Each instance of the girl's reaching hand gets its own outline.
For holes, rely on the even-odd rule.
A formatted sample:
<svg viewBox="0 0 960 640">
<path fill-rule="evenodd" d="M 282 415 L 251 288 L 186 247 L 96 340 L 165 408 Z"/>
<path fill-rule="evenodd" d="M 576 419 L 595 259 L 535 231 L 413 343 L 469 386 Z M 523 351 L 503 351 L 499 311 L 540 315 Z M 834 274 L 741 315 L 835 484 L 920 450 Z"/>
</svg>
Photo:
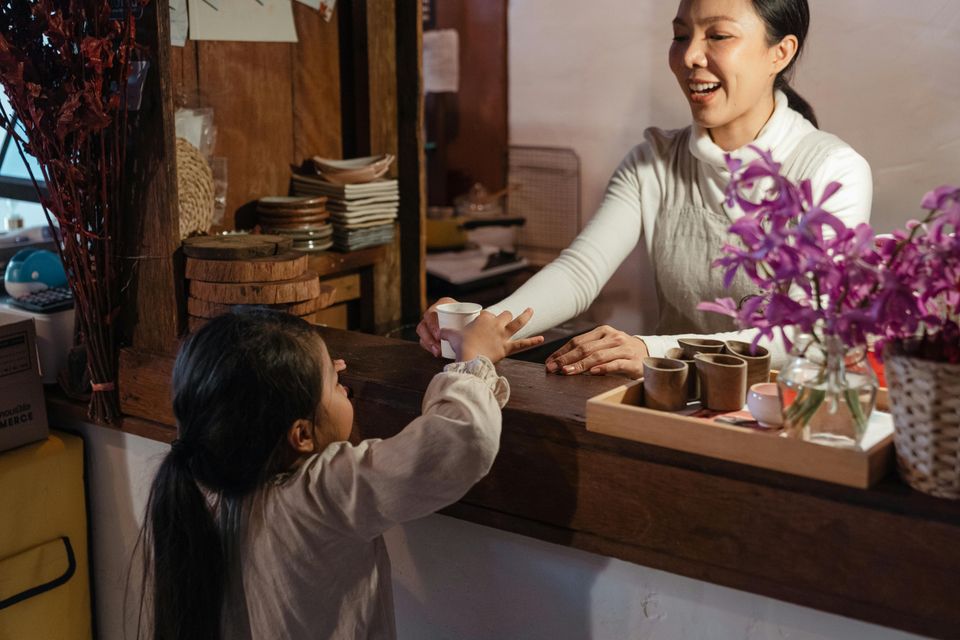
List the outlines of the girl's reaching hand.
<svg viewBox="0 0 960 640">
<path fill-rule="evenodd" d="M 533 314 L 533 309 L 528 308 L 521 315 L 514 319 L 509 311 L 505 311 L 496 316 L 486 311 L 481 312 L 479 316 L 460 332 L 449 329 L 441 330 L 440 338 L 448 340 L 461 361 L 471 360 L 481 355 L 485 356 L 495 363 L 516 352 L 539 345 L 544 341 L 543 336 L 512 340 L 512 336 L 529 322 Z"/>
</svg>

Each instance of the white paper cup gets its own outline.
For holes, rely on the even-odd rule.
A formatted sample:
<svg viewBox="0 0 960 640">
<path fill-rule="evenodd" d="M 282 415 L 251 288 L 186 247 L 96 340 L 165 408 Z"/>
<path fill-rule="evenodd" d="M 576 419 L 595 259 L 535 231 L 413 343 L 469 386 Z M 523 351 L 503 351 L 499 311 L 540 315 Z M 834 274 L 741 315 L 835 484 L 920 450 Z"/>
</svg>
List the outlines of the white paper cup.
<svg viewBox="0 0 960 640">
<path fill-rule="evenodd" d="M 448 329 L 461 330 L 478 317 L 482 309 L 481 305 L 475 303 L 457 302 L 438 305 L 436 309 L 440 329 Z M 441 339 L 441 354 L 444 358 L 455 359 L 456 354 L 449 342 Z"/>
</svg>

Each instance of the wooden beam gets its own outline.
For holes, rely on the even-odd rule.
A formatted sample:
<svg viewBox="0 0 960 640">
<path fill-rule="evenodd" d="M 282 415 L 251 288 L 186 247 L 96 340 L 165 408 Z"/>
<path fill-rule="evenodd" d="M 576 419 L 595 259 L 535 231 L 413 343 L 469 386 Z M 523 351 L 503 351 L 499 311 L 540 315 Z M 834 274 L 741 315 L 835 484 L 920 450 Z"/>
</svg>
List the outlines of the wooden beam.
<svg viewBox="0 0 960 640">
<path fill-rule="evenodd" d="M 402 295 L 402 319 L 405 324 L 418 321 L 426 307 L 425 263 L 426 245 L 425 217 L 426 207 L 424 104 L 422 89 L 422 3 L 397 2 L 396 9 L 397 143 L 399 189 L 402 194 L 399 213 L 400 235 L 400 287 Z"/>
<path fill-rule="evenodd" d="M 148 351 L 162 352 L 169 349 L 178 334 L 185 316 L 182 265 L 175 257 L 179 242 L 179 212 L 176 193 L 175 133 L 167 0 L 157 0 L 146 6 L 138 30 L 141 41 L 153 54 L 153 64 L 147 76 L 141 110 L 133 116 L 133 127 L 128 143 L 131 150 L 128 176 L 129 192 L 125 199 L 129 203 L 121 233 L 123 249 L 121 271 L 123 278 L 122 298 L 123 342 Z"/>
<path fill-rule="evenodd" d="M 365 0 L 367 77 L 369 153 L 373 154 L 390 153 L 397 156 L 398 127 L 397 110 L 396 10 L 395 0 Z M 406 231 L 400 223 L 399 232 L 391 244 L 386 246 L 385 260 L 373 268 L 374 323 L 377 333 L 384 333 L 398 326 L 401 321 L 401 237 Z M 397 174 L 397 167 L 395 163 L 387 176 L 395 178 Z M 401 193 L 401 199 L 407 196 Z"/>
</svg>

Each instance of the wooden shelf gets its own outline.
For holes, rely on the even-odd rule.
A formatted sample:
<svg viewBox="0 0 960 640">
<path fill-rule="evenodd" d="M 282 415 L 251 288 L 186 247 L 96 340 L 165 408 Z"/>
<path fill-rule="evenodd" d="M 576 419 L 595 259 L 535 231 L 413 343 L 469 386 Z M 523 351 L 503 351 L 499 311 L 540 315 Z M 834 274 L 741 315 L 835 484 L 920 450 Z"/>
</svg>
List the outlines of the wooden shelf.
<svg viewBox="0 0 960 640">
<path fill-rule="evenodd" d="M 329 251 L 320 252 L 309 256 L 308 265 L 309 270 L 318 273 L 322 278 L 329 275 L 342 273 L 366 267 L 371 267 L 384 261 L 386 254 L 386 246 L 378 246 L 344 253 Z"/>
</svg>

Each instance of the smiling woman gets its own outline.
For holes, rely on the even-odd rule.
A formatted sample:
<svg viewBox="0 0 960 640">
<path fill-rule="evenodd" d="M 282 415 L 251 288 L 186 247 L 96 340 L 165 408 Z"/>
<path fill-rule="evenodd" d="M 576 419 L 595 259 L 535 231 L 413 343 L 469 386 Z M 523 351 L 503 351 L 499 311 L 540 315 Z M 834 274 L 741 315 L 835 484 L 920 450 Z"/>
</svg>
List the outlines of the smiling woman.
<svg viewBox="0 0 960 640">
<path fill-rule="evenodd" d="M 728 319 L 710 316 L 695 309 L 701 301 L 723 296 L 739 300 L 758 292 L 744 276 L 725 287 L 713 264 L 727 240 L 727 228 L 743 213 L 726 209 L 724 193 L 730 178 L 724 159 L 726 153 L 744 161 L 755 158 L 751 145 L 771 152 L 785 175 L 795 182 L 809 179 L 816 194 L 834 180 L 845 186 L 830 202 L 834 214 L 850 227 L 870 219 L 872 180 L 869 164 L 840 138 L 817 129 L 812 109 L 790 89 L 787 81 L 806 39 L 810 14 L 806 0 L 682 0 L 672 22 L 674 38 L 669 50 L 669 64 L 690 107 L 693 124 L 680 130 L 646 129 L 643 141 L 628 153 L 610 180 L 599 210 L 570 247 L 491 311 L 535 309 L 534 318 L 518 337 L 536 334 L 586 310 L 621 263 L 641 241 L 652 260 L 652 270 L 638 273 L 638 279 L 653 279 L 657 292 L 659 311 L 657 335 L 633 336 L 606 325 L 575 338 L 547 358 L 546 371 L 570 375 L 619 373 L 633 377 L 642 376 L 642 360 L 646 355 L 661 356 L 676 345 L 679 334 L 751 340 L 753 332 L 736 332 Z M 430 308 L 417 330 L 425 349 L 437 349 L 436 315 Z M 786 359 L 781 347 L 764 340 L 774 357 L 774 367 Z"/>
<path fill-rule="evenodd" d="M 683 2 L 673 23 L 674 37 L 669 56 L 670 67 L 689 100 L 694 122 L 709 130 L 714 141 L 724 150 L 736 149 L 755 139 L 774 111 L 775 101 L 768 82 L 772 74 L 774 88 L 782 90 L 788 97 L 788 105 L 817 126 L 812 110 L 789 86 L 786 75 L 798 58 L 806 35 L 809 18 L 806 4 L 779 0 L 753 0 L 752 3 L 738 2 L 715 3 Z M 795 11 L 784 11 L 785 7 L 795 8 Z"/>
</svg>

